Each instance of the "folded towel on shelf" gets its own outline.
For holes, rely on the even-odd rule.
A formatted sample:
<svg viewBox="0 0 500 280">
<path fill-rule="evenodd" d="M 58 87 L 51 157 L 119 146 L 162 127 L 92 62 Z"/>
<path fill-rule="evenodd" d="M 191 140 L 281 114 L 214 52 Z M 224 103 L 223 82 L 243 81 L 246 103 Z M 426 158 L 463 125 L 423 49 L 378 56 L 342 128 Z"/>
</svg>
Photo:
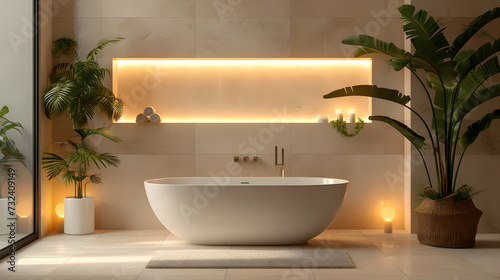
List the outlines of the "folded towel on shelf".
<svg viewBox="0 0 500 280">
<path fill-rule="evenodd" d="M 161 116 L 157 113 L 155 113 L 151 115 L 150 118 L 150 122 L 155 123 L 160 123 L 161 121 Z"/>
<path fill-rule="evenodd" d="M 152 116 L 155 112 L 156 113 L 155 109 L 153 108 L 155 107 L 149 106 L 145 108 L 144 111 L 144 115 L 148 116 Z"/>
<path fill-rule="evenodd" d="M 144 114 L 141 113 L 137 115 L 136 118 L 136 122 L 139 123 L 145 123 L 149 121 L 149 117 Z"/>
</svg>

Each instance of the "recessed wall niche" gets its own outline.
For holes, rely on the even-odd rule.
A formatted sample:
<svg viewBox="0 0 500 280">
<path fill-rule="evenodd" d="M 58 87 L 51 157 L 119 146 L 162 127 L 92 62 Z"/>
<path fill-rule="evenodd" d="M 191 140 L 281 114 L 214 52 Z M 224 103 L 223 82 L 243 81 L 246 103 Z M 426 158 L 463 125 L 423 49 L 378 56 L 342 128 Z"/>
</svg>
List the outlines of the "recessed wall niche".
<svg viewBox="0 0 500 280">
<path fill-rule="evenodd" d="M 137 114 L 142 113 L 145 107 L 152 105 L 161 116 L 163 122 L 213 123 L 254 122 L 316 122 L 317 115 L 330 115 L 330 119 L 335 117 L 336 110 L 341 109 L 344 114 L 353 108 L 357 118 L 367 119 L 371 114 L 371 99 L 364 97 L 350 97 L 325 100 L 322 96 L 333 90 L 349 86 L 372 83 L 372 60 L 366 59 L 148 59 L 113 58 L 113 90 L 125 103 L 124 114 L 119 122 L 134 122 Z"/>
</svg>

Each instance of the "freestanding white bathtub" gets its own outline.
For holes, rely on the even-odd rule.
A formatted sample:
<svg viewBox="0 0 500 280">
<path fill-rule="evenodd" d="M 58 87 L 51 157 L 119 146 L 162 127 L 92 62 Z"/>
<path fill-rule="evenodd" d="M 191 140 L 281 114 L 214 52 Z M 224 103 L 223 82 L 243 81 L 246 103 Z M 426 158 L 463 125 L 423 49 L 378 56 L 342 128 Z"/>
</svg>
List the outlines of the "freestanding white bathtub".
<svg viewBox="0 0 500 280">
<path fill-rule="evenodd" d="M 153 179 L 145 181 L 145 188 L 150 205 L 160 222 L 174 234 L 190 243 L 212 245 L 273 245 L 302 244 L 324 231 L 334 220 L 342 205 L 346 192 L 348 181 L 339 179 L 294 177 L 253 177 L 249 178 L 235 177 L 189 177 L 184 178 L 171 178 Z"/>
</svg>

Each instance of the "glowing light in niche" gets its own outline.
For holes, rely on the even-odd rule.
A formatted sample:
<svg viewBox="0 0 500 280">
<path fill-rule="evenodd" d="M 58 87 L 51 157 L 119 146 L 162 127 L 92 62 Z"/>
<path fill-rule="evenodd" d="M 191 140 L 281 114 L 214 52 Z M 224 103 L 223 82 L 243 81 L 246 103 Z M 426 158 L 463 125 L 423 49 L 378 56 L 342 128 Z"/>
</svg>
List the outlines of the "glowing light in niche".
<svg viewBox="0 0 500 280">
<path fill-rule="evenodd" d="M 323 66 L 334 65 L 347 66 L 351 65 L 360 66 L 371 67 L 372 63 L 371 59 L 358 59 L 354 60 L 350 59 L 277 59 L 131 59 L 122 59 L 116 58 L 115 60 L 118 66 L 151 65 L 157 64 L 158 65 L 186 65 L 209 66 L 225 65 L 240 66 L 298 66 L 305 65 L 312 66 L 310 65 Z"/>
<path fill-rule="evenodd" d="M 231 58 L 215 59 L 211 58 L 201 59 L 195 58 L 191 59 L 115 58 L 113 62 L 113 90 L 120 98 L 125 99 L 127 95 L 133 97 L 136 88 L 137 98 L 131 102 L 124 99 L 126 106 L 140 104 L 134 107 L 130 107 L 130 113 L 123 116 L 117 123 L 135 123 L 135 118 L 144 106 L 163 104 L 165 108 L 157 110 L 162 116 L 162 122 L 167 123 L 315 123 L 317 114 L 326 115 L 332 112 L 327 107 L 331 105 L 333 100 L 323 100 L 321 95 L 340 86 L 326 84 L 321 89 L 313 87 L 309 93 L 309 88 L 303 85 L 307 83 L 314 85 L 320 84 L 326 79 L 343 81 L 348 77 L 361 77 L 359 84 L 371 84 L 371 71 L 372 63 L 371 59 L 286 59 L 276 58 L 264 59 L 260 58 L 252 59 Z M 150 98 L 156 98 L 165 93 L 183 95 L 183 91 L 177 90 L 179 85 L 174 82 L 183 77 L 179 71 L 186 73 L 193 73 L 204 72 L 205 76 L 201 76 L 201 80 L 206 80 L 207 74 L 212 74 L 221 71 L 226 75 L 230 72 L 231 77 L 223 76 L 224 86 L 214 100 L 219 97 L 228 99 L 228 81 L 237 81 L 249 73 L 261 73 L 268 70 L 272 80 L 278 74 L 283 85 L 283 77 L 287 77 L 288 81 L 301 80 L 302 85 L 291 88 L 305 94 L 307 99 L 312 101 L 304 101 L 304 97 L 299 97 L 298 103 L 301 107 L 301 111 L 297 114 L 293 112 L 286 118 L 275 120 L 271 110 L 275 108 L 280 109 L 282 104 L 278 105 L 272 102 L 279 100 L 289 102 L 286 95 L 277 96 L 272 100 L 263 101 L 264 107 L 251 110 L 245 109 L 236 111 L 237 105 L 228 109 L 229 104 L 226 99 L 221 99 L 222 104 L 227 105 L 223 108 L 207 104 L 206 108 L 214 108 L 212 112 L 201 111 L 193 102 L 187 104 L 185 99 L 164 97 L 159 101 L 149 101 Z M 172 80 L 177 88 L 167 87 L 157 90 L 149 90 L 156 83 L 155 77 L 146 77 L 152 68 L 161 71 L 174 71 L 166 76 L 161 78 L 165 84 L 172 85 Z M 367 118 L 371 113 L 371 99 L 366 98 L 364 103 L 339 104 L 343 107 L 348 108 L 356 107 L 357 115 L 370 122 Z M 319 83 L 308 79 L 320 72 L 323 80 Z M 239 101 L 239 105 L 252 103 L 262 97 L 257 96 L 252 100 Z M 135 83 L 130 82 L 131 75 L 144 75 L 139 77 Z M 287 91 L 288 96 L 292 96 L 298 92 Z M 184 109 L 181 113 L 174 111 L 180 108 Z M 334 102 L 341 101 L 345 103 L 346 99 L 338 99 Z M 307 75 L 311 75 L 307 78 L 296 79 Z M 329 76 L 324 73 L 337 73 Z M 189 114 L 185 112 L 195 112 L 198 114 Z M 204 69 L 192 72 L 192 69 Z M 192 79 L 198 83 L 200 79 Z M 267 89 L 267 85 L 263 85 L 263 89 Z M 320 109 L 316 112 L 311 109 Z M 156 125 L 154 124 L 140 124 L 144 125 Z M 273 95 L 278 92 L 272 91 Z M 352 84 L 341 84 L 347 86 Z"/>
</svg>

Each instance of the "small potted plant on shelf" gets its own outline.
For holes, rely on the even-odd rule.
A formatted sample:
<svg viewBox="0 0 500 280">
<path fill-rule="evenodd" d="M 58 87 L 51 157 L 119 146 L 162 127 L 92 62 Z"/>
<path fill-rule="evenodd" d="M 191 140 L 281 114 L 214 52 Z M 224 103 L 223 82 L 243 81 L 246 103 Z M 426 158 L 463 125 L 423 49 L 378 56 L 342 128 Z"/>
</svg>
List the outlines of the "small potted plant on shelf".
<svg viewBox="0 0 500 280">
<path fill-rule="evenodd" d="M 65 218 L 64 227 L 64 232 L 68 234 L 91 234 L 94 230 L 94 198 L 87 195 L 87 183 L 97 184 L 101 183 L 101 178 L 99 174 L 89 174 L 89 169 L 93 167 L 100 169 L 101 167 L 106 168 L 110 166 L 117 166 L 120 162 L 116 156 L 108 153 L 97 153 L 92 145 L 86 141 L 89 136 L 96 135 L 118 142 L 120 139 L 114 135 L 110 130 L 104 128 L 94 129 L 81 129 L 73 129 L 79 135 L 80 141 L 76 143 L 68 139 L 66 144 L 72 151 L 68 152 L 64 157 L 59 156 L 53 153 L 44 153 L 42 159 L 42 167 L 47 170 L 47 174 L 49 181 L 60 176 L 60 181 L 74 185 L 74 196 L 66 197 L 64 201 L 64 213 Z"/>
<path fill-rule="evenodd" d="M 471 144 L 475 142 L 479 134 L 490 127 L 492 120 L 500 118 L 500 108 L 485 115 L 478 121 L 470 125 L 464 133 L 460 134 L 460 130 L 465 117 L 477 106 L 500 95 L 500 84 L 485 84 L 488 78 L 500 72 L 500 67 L 497 54 L 500 49 L 500 41 L 496 38 L 476 49 L 464 50 L 464 45 L 487 24 L 500 17 L 500 8 L 495 8 L 474 19 L 450 44 L 442 32 L 443 28 L 423 9 L 415 13 L 415 6 L 403 5 L 399 10 L 403 23 L 404 32 L 413 45 L 414 53 L 401 49 L 394 45 L 367 35 L 356 35 L 343 39 L 344 44 L 360 46 L 353 56 L 360 57 L 372 54 L 384 54 L 390 57 L 389 63 L 395 71 L 407 68 L 421 85 L 429 106 L 429 111 L 432 116 L 431 121 L 425 119 L 422 112 L 418 112 L 408 105 L 410 98 L 396 90 L 380 88 L 375 85 L 359 85 L 333 91 L 323 98 L 335 98 L 349 96 L 364 96 L 382 99 L 402 105 L 413 113 L 423 125 L 427 134 L 422 136 L 401 122 L 386 116 L 370 116 L 369 120 L 385 122 L 401 133 L 416 148 L 423 160 L 429 185 L 423 189 L 422 194 L 425 198 L 415 210 L 417 218 L 417 235 L 421 243 L 434 246 L 459 248 L 474 246 L 478 223 L 482 212 L 475 207 L 471 199 L 470 189 L 467 185 L 457 186 L 457 179 L 464 154 Z M 436 175 L 432 178 L 422 151 L 428 149 L 432 154 Z M 456 163 L 456 154 L 461 147 L 461 156 Z M 420 77 L 421 72 L 425 73 L 425 81 Z"/>
<path fill-rule="evenodd" d="M 14 141 L 8 137 L 8 133 L 13 130 L 21 133 L 22 125 L 19 123 L 11 121 L 4 116 L 10 112 L 7 106 L 3 106 L 0 112 L 0 149 L 1 153 L 0 158 L 0 221 L 4 226 L 0 226 L 0 234 L 7 234 L 8 232 L 7 222 L 8 214 L 8 206 L 9 198 L 3 198 L 3 187 L 6 183 L 11 175 L 14 167 L 12 164 L 16 163 L 20 163 L 25 166 L 25 157 L 16 146 Z M 5 193 L 9 193 L 8 187 Z"/>
</svg>

